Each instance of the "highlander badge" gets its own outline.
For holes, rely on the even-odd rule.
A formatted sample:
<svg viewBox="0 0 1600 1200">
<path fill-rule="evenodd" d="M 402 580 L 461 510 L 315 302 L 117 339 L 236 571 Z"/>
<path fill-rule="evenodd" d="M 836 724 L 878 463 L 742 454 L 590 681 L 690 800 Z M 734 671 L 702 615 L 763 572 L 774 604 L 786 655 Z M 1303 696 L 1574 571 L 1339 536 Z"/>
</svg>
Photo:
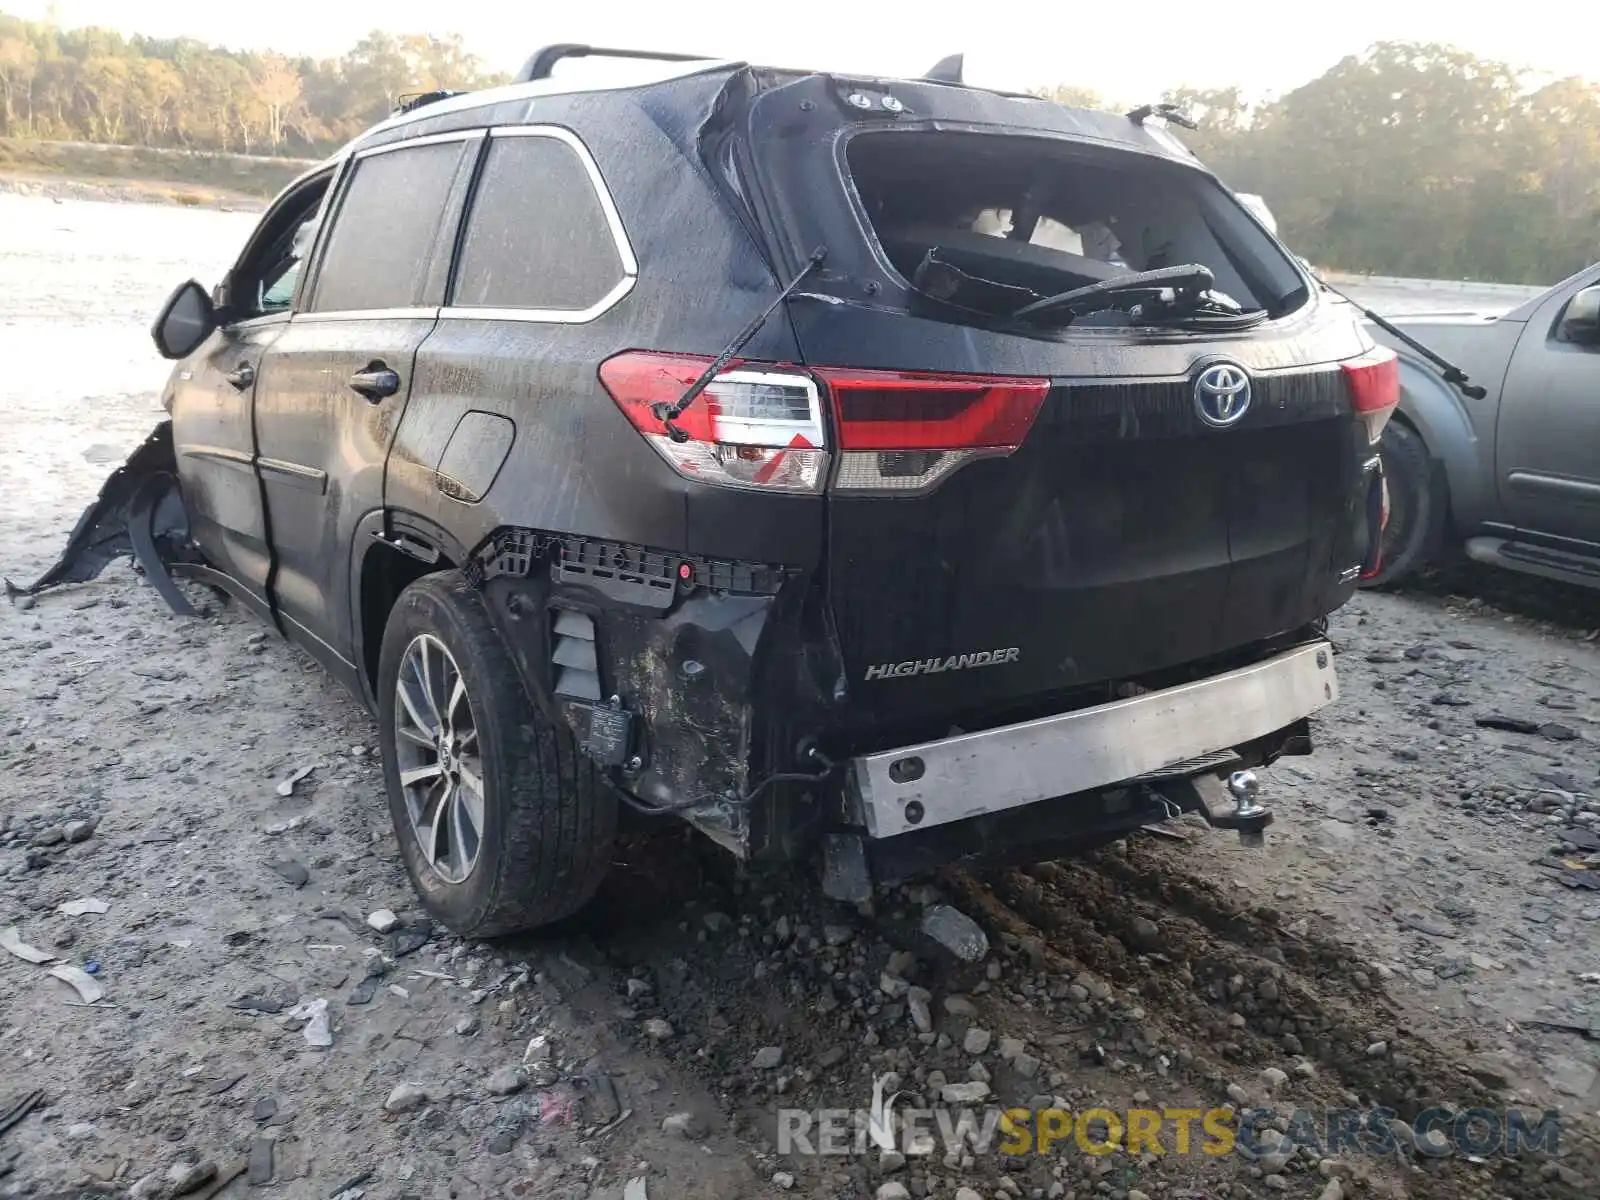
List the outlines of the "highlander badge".
<svg viewBox="0 0 1600 1200">
<path fill-rule="evenodd" d="M 905 677 L 986 666 L 1016 663 L 1021 649 L 1013 647 L 1002 649 L 895 663 L 886 663 L 869 667 L 864 675 L 866 681 Z"/>
</svg>

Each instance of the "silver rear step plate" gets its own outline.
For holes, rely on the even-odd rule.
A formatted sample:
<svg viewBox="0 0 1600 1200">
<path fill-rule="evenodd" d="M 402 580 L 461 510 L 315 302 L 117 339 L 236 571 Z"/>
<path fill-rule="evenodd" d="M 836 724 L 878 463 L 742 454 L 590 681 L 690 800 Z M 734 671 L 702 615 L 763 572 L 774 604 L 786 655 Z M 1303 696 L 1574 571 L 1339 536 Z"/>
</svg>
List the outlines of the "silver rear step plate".
<svg viewBox="0 0 1600 1200">
<path fill-rule="evenodd" d="M 850 815 L 874 838 L 884 838 L 1153 775 L 1167 775 L 1173 767 L 1195 760 L 1224 759 L 1223 752 L 1282 729 L 1337 700 L 1338 688 L 1331 644 L 1318 641 L 1250 666 L 1197 681 L 1051 717 L 857 757 L 849 762 Z"/>
</svg>

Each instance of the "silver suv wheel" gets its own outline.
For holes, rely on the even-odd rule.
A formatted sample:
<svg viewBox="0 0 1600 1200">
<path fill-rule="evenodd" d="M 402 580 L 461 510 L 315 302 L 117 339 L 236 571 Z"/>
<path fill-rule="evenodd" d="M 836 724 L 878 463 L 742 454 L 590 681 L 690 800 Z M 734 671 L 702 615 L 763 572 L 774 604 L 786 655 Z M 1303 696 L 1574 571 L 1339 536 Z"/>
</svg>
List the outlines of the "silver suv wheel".
<svg viewBox="0 0 1600 1200">
<path fill-rule="evenodd" d="M 471 875 L 480 857 L 485 818 L 482 754 L 465 682 L 457 663 L 442 641 L 429 633 L 415 636 L 404 651 L 397 680 L 392 733 L 406 809 L 419 847 L 429 866 L 446 882 L 459 885 Z"/>
</svg>

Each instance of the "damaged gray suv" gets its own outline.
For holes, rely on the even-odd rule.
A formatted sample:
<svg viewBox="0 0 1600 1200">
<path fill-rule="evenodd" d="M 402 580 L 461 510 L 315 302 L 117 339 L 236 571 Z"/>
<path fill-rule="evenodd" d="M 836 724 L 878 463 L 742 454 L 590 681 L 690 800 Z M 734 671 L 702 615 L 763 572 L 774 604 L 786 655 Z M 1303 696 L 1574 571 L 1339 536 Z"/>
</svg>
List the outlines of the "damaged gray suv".
<svg viewBox="0 0 1600 1200">
<path fill-rule="evenodd" d="M 515 84 L 485 92 L 423 97 L 290 186 L 273 204 L 219 287 L 181 286 L 153 329 L 160 352 L 174 360 L 165 421 L 109 482 L 37 589 L 90 577 L 126 552 L 175 608 L 189 610 L 183 579 L 212 584 L 308 650 L 377 714 L 389 802 L 408 870 L 428 910 L 461 934 L 496 935 L 569 915 L 597 888 L 623 813 L 684 820 L 750 863 L 817 860 L 829 895 L 860 900 L 879 882 L 973 855 L 1049 856 L 1094 846 L 1183 810 L 1256 840 L 1269 820 L 1250 769 L 1311 748 L 1308 716 L 1337 697 L 1324 620 L 1376 568 L 1385 501 L 1376 441 L 1398 398 L 1395 358 L 1322 293 L 1290 254 L 1172 135 L 1163 112 L 1097 113 L 966 86 L 948 61 L 923 80 L 862 78 L 567 46 L 537 54 Z M 631 84 L 595 89 L 548 77 L 559 58 L 592 53 L 647 60 Z"/>
</svg>

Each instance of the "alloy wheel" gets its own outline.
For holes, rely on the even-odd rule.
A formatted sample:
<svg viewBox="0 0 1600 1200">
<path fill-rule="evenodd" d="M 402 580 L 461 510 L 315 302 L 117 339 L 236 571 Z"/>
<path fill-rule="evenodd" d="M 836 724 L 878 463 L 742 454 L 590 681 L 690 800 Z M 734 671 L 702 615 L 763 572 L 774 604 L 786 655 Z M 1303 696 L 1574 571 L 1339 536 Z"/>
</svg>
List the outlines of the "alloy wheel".
<svg viewBox="0 0 1600 1200">
<path fill-rule="evenodd" d="M 413 832 L 427 864 L 447 883 L 462 884 L 472 873 L 480 857 L 485 819 L 482 751 L 464 678 L 448 648 L 432 634 L 422 634 L 413 639 L 404 652 L 398 673 L 393 734 L 400 785 Z"/>
</svg>

